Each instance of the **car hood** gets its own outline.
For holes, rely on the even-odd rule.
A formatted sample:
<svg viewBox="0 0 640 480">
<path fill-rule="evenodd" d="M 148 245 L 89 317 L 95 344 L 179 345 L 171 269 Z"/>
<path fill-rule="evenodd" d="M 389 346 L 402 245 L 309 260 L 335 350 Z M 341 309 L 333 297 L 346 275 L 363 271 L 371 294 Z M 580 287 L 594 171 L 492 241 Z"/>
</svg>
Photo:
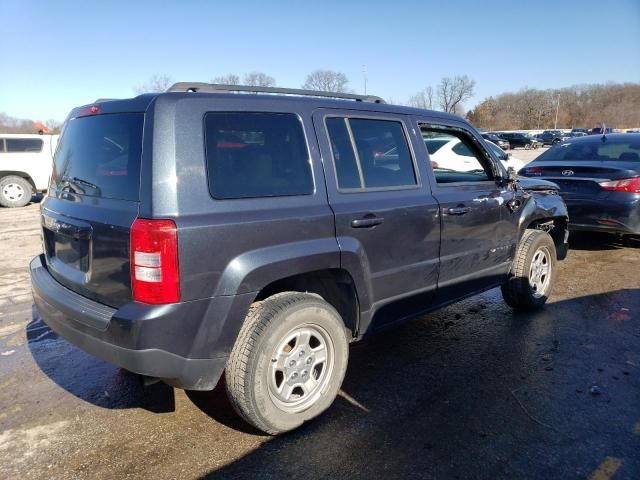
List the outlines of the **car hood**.
<svg viewBox="0 0 640 480">
<path fill-rule="evenodd" d="M 538 191 L 559 190 L 559 186 L 553 182 L 536 178 L 533 178 L 518 176 L 518 182 L 519 186 L 525 190 L 534 191 Z"/>
</svg>

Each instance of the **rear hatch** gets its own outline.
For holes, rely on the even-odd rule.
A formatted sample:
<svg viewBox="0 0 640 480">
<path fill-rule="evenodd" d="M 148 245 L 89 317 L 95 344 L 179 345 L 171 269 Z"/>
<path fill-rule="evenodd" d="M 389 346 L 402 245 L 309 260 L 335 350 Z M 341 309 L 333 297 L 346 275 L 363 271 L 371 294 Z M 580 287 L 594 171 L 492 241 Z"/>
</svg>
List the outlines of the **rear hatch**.
<svg viewBox="0 0 640 480">
<path fill-rule="evenodd" d="M 50 189 L 42 208 L 43 239 L 47 266 L 53 277 L 68 288 L 84 296 L 113 307 L 119 307 L 132 299 L 129 250 L 130 228 L 138 213 L 144 113 L 138 112 L 100 114 L 99 109 L 87 110 L 89 115 L 68 119 L 55 155 Z"/>
</svg>

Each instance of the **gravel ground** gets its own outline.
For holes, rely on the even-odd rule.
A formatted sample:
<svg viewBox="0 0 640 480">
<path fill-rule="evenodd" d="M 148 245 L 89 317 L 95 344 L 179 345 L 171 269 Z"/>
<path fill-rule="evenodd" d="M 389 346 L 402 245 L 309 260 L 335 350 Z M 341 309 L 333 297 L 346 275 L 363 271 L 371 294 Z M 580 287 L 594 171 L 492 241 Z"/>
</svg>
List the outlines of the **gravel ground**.
<svg viewBox="0 0 640 480">
<path fill-rule="evenodd" d="M 56 336 L 40 320 L 32 305 L 27 268 L 29 259 L 41 251 L 37 203 L 21 209 L 0 209 L 0 414 L 0 478 L 94 478 L 111 479 L 134 478 L 353 478 L 588 478 L 640 479 L 640 244 L 600 235 L 573 235 L 569 258 L 559 266 L 556 287 L 547 307 L 537 314 L 513 315 L 494 290 L 410 322 L 353 346 L 346 379 L 336 403 L 320 418 L 287 435 L 276 438 L 260 435 L 236 419 L 220 388 L 211 393 L 186 393 L 158 385 L 145 390 L 134 376 L 90 356 Z"/>
</svg>

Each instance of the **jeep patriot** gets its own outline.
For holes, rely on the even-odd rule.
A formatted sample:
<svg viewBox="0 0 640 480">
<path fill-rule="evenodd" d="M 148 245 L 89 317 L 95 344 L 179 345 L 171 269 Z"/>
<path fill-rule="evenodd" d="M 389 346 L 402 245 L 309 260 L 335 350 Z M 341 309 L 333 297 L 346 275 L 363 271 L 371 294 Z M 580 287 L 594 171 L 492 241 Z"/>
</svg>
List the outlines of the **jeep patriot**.
<svg viewBox="0 0 640 480">
<path fill-rule="evenodd" d="M 31 260 L 30 269 L 35 303 L 40 316 L 53 331 L 84 350 L 132 372 L 185 389 L 212 390 L 224 374 L 229 399 L 241 418 L 270 435 L 292 430 L 331 406 L 347 369 L 348 345 L 369 333 L 498 286 L 512 309 L 540 309 L 551 293 L 557 261 L 567 256 L 567 211 L 554 183 L 517 177 L 494 157 L 477 131 L 463 119 L 450 114 L 386 104 L 377 97 L 283 89 L 179 83 L 163 93 L 142 95 L 128 100 L 104 100 L 72 110 L 65 123 L 55 158 L 48 193 L 41 206 L 44 253 Z M 447 158 L 431 163 L 428 149 L 456 138 L 472 166 L 461 171 L 447 167 Z"/>
</svg>

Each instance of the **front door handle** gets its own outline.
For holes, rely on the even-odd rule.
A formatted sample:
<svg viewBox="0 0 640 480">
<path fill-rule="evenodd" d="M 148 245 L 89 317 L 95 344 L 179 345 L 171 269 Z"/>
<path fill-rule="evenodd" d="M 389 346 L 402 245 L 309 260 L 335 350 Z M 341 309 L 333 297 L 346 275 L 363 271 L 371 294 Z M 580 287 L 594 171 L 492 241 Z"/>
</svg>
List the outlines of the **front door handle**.
<svg viewBox="0 0 640 480">
<path fill-rule="evenodd" d="M 457 207 L 455 208 L 449 208 L 448 210 L 448 214 L 451 215 L 463 215 L 467 213 L 471 210 L 470 207 Z"/>
<path fill-rule="evenodd" d="M 367 228 L 375 226 L 383 223 L 384 219 L 385 218 L 373 216 L 366 216 L 362 218 L 352 220 L 351 225 L 352 228 Z"/>
</svg>

